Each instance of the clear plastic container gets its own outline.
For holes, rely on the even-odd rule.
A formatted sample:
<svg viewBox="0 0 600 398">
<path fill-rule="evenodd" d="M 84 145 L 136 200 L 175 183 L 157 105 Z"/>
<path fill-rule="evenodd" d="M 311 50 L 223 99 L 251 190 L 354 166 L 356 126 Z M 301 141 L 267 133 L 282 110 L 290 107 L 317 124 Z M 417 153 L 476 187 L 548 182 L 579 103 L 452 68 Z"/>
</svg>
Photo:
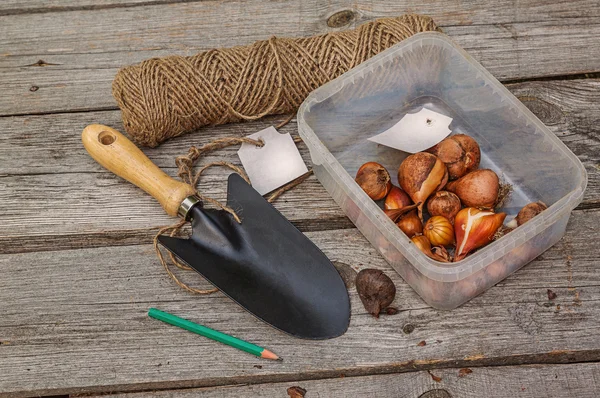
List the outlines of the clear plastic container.
<svg viewBox="0 0 600 398">
<path fill-rule="evenodd" d="M 393 267 L 428 304 L 439 309 L 453 309 L 486 290 L 529 262 L 560 240 L 564 234 L 571 211 L 580 203 L 587 183 L 586 172 L 578 158 L 519 101 L 475 60 L 442 33 L 420 33 L 377 55 L 310 94 L 298 111 L 299 133 L 309 148 L 316 176 L 356 226 Z M 549 205 L 548 209 L 530 221 L 457 263 L 444 264 L 424 256 L 383 212 L 380 204 L 371 200 L 353 180 L 357 170 L 364 162 L 373 161 L 381 163 L 390 171 L 393 183 L 397 185 L 397 169 L 407 153 L 375 144 L 366 139 L 388 129 L 406 114 L 419 111 L 423 106 L 453 118 L 450 128 L 453 134 L 464 133 L 476 139 L 482 151 L 481 168 L 490 168 L 515 189 L 501 210 L 507 213 L 506 223 L 512 219 L 525 204 L 540 200 Z"/>
</svg>

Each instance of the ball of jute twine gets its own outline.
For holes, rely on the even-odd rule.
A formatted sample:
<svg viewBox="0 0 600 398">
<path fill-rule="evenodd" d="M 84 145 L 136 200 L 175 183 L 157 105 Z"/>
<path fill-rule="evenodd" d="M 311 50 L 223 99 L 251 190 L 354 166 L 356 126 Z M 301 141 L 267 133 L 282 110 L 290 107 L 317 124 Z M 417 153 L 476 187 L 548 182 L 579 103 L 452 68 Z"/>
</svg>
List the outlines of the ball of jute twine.
<svg viewBox="0 0 600 398">
<path fill-rule="evenodd" d="M 378 19 L 361 25 L 355 29 L 305 38 L 272 38 L 246 46 L 211 50 L 187 57 L 178 56 L 150 59 L 122 69 L 117 73 L 112 86 L 113 94 L 121 110 L 125 129 L 137 144 L 153 147 L 168 139 L 207 125 L 216 125 L 243 120 L 255 120 L 267 115 L 287 113 L 295 111 L 311 91 L 337 77 L 371 57 L 408 37 L 420 32 L 438 30 L 431 17 L 416 15 L 404 15 L 399 17 Z"/>
<path fill-rule="evenodd" d="M 232 163 L 225 161 L 212 162 L 204 165 L 194 172 L 195 165 L 200 158 L 207 153 L 233 145 L 248 143 L 262 147 L 265 143 L 261 140 L 256 140 L 246 137 L 227 137 L 215 140 L 198 148 L 194 146 L 190 147 L 187 154 L 176 158 L 176 164 L 178 168 L 178 176 L 186 183 L 194 187 L 196 195 L 200 197 L 203 201 L 223 210 L 229 213 L 237 222 L 241 223 L 240 218 L 233 209 L 206 195 L 200 193 L 197 188 L 204 170 L 214 166 L 226 167 L 237 173 L 250 184 L 248 177 L 242 168 Z M 161 228 L 154 237 L 153 244 L 158 258 L 170 278 L 180 287 L 190 292 L 198 294 L 210 294 L 216 292 L 218 288 L 206 289 L 200 289 L 192 287 L 181 281 L 171 269 L 171 265 L 175 265 L 177 268 L 188 271 L 193 269 L 179 261 L 172 253 L 168 251 L 168 259 L 165 258 L 159 246 L 158 237 L 163 234 L 167 234 L 172 237 L 182 235 L 182 229 L 188 221 L 181 220 L 174 224 Z M 302 183 L 312 174 L 312 169 L 308 172 L 271 193 L 267 200 L 271 204 L 284 193 Z M 281 128 L 293 118 L 289 117 L 275 128 Z M 299 143 L 302 139 L 295 137 L 294 142 Z"/>
</svg>

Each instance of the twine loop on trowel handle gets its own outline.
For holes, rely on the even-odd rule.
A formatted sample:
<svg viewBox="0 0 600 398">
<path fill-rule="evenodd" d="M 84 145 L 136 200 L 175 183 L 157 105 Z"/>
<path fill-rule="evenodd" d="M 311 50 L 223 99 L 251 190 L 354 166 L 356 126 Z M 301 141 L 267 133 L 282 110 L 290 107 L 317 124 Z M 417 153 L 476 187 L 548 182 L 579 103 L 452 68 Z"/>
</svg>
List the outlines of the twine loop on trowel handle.
<svg viewBox="0 0 600 398">
<path fill-rule="evenodd" d="M 244 170 L 235 164 L 225 161 L 212 162 L 202 166 L 194 174 L 194 165 L 204 154 L 233 145 L 248 143 L 262 147 L 265 143 L 261 140 L 256 140 L 246 137 L 228 137 L 215 140 L 198 148 L 194 146 L 190 147 L 187 154 L 176 158 L 176 164 L 178 168 L 178 176 L 186 183 L 194 187 L 196 195 L 204 201 L 231 214 L 238 223 L 242 221 L 233 209 L 206 195 L 200 193 L 197 187 L 203 172 L 211 167 L 218 166 L 229 168 L 240 175 L 246 182 L 250 182 Z M 172 237 L 180 235 L 182 229 L 186 224 L 186 220 L 181 220 L 174 224 L 161 228 L 154 237 L 153 242 L 157 257 L 171 279 L 182 288 L 193 293 L 202 294 L 208 294 L 218 291 L 218 288 L 208 289 L 199 289 L 191 287 L 179 279 L 170 268 L 169 261 L 165 259 L 159 246 L 158 237 L 163 234 L 167 234 Z M 310 171 L 273 192 L 267 200 L 271 203 L 284 193 L 303 182 L 312 174 L 312 169 Z M 168 252 L 170 263 L 183 270 L 192 270 L 192 268 L 180 262 L 172 253 Z M 275 127 L 280 128 L 289 122 L 294 114 Z M 298 136 L 293 139 L 297 143 L 302 142 Z"/>
<path fill-rule="evenodd" d="M 420 32 L 438 30 L 431 17 L 416 15 L 404 15 L 396 18 L 383 18 L 365 23 L 354 29 L 305 38 L 272 38 L 246 46 L 211 50 L 187 57 L 177 56 L 149 59 L 139 64 L 120 69 L 113 82 L 113 95 L 122 111 L 123 123 L 127 132 L 137 144 L 154 147 L 169 138 L 210 125 L 216 125 L 243 120 L 255 120 L 269 114 L 285 114 L 297 109 L 311 91 L 404 39 Z"/>
</svg>

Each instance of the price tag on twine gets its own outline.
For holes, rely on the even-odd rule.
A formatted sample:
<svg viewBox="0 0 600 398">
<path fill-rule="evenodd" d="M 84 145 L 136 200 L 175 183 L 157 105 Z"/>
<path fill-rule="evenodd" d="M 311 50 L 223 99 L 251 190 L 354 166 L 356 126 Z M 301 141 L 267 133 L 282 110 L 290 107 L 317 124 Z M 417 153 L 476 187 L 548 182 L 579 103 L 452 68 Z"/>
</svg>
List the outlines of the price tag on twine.
<svg viewBox="0 0 600 398">
<path fill-rule="evenodd" d="M 433 146 L 440 142 L 451 133 L 449 126 L 453 119 L 452 118 L 423 107 L 419 112 L 405 115 L 400 121 L 384 132 L 370 138 L 367 140 L 410 153 L 415 153 L 420 152 Z"/>
<path fill-rule="evenodd" d="M 265 144 L 261 147 L 247 143 L 243 143 L 238 151 L 238 155 L 251 182 L 253 187 L 262 195 L 270 192 L 282 186 L 308 172 L 308 170 L 290 134 L 281 134 L 273 127 L 269 127 L 247 137 L 257 140 L 262 140 Z"/>
</svg>

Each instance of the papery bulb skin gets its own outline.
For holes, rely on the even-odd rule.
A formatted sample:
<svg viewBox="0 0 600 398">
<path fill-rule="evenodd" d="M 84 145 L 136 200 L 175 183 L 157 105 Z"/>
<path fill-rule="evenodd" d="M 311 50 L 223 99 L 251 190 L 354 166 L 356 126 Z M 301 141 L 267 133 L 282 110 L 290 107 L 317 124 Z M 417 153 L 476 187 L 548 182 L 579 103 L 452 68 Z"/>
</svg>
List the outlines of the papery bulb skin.
<svg viewBox="0 0 600 398">
<path fill-rule="evenodd" d="M 422 211 L 424 203 L 431 194 L 445 185 L 445 178 L 447 174 L 446 166 L 435 156 L 429 153 L 424 152 L 420 152 L 409 156 L 401 163 L 398 172 L 398 179 L 400 186 L 410 197 L 414 203 L 420 203 L 418 210 L 418 217 L 423 221 Z"/>
<path fill-rule="evenodd" d="M 412 236 L 411 240 L 416 246 L 419 250 L 429 257 L 437 261 L 444 262 L 444 263 L 449 262 L 449 257 L 447 253 L 438 254 L 438 250 L 435 252 L 432 251 L 432 247 L 430 242 L 428 238 L 423 235 L 417 235 L 413 237 Z"/>
<path fill-rule="evenodd" d="M 396 221 L 397 225 L 410 239 L 417 234 L 423 233 L 423 225 L 419 217 L 418 218 L 417 210 L 413 210 L 399 218 L 397 222 Z"/>
<path fill-rule="evenodd" d="M 455 181 L 450 182 L 446 186 L 446 190 L 456 194 L 464 206 L 490 209 L 494 207 L 498 199 L 499 189 L 499 179 L 496 173 L 488 169 L 476 170 Z"/>
<path fill-rule="evenodd" d="M 523 207 L 519 212 L 515 219 L 518 226 L 522 225 L 533 218 L 539 214 L 543 211 L 548 209 L 544 202 L 538 201 L 539 202 L 530 203 Z"/>
<path fill-rule="evenodd" d="M 505 213 L 495 213 L 491 211 L 486 211 L 471 207 L 460 210 L 457 215 L 454 223 L 456 243 L 456 249 L 454 261 L 459 261 L 466 257 L 469 253 L 476 249 L 486 245 L 492 241 L 497 230 L 501 227 L 506 215 Z"/>
<path fill-rule="evenodd" d="M 427 210 L 431 216 L 442 216 L 448 219 L 453 225 L 456 214 L 460 211 L 462 206 L 460 200 L 456 194 L 446 191 L 438 191 L 429 198 L 427 202 Z"/>
<path fill-rule="evenodd" d="M 412 204 L 412 202 L 408 194 L 398 187 L 392 185 L 390 190 L 385 199 L 384 206 L 384 210 L 393 210 L 402 208 L 408 206 Z"/>
<path fill-rule="evenodd" d="M 386 196 L 392 187 L 391 179 L 389 173 L 381 164 L 374 162 L 367 162 L 361 166 L 357 172 L 355 179 L 357 183 L 372 200 L 380 200 L 386 197 Z"/>
<path fill-rule="evenodd" d="M 446 164 L 448 171 L 450 180 L 455 180 L 478 168 L 480 162 L 481 156 L 479 145 L 472 137 L 462 134 L 459 134 L 448 137 L 427 151 L 433 154 Z"/>
</svg>

